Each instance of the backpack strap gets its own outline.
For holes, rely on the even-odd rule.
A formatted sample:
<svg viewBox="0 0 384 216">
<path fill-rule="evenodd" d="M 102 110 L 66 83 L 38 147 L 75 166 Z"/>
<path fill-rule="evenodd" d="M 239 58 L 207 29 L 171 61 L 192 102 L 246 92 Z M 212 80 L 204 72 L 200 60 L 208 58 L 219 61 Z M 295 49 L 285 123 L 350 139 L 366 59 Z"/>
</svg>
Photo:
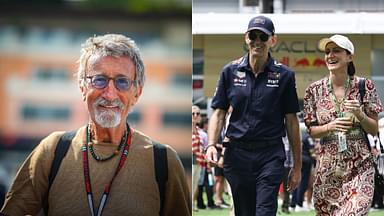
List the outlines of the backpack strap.
<svg viewBox="0 0 384 216">
<path fill-rule="evenodd" d="M 164 215 L 164 207 L 165 191 L 166 183 L 168 179 L 168 170 L 167 155 L 167 151 L 166 146 L 157 142 L 154 142 L 153 150 L 154 156 L 155 173 L 159 191 L 160 199 L 160 210 L 159 215 Z"/>
<path fill-rule="evenodd" d="M 165 189 L 166 183 L 168 179 L 168 172 L 167 151 L 165 145 L 155 142 L 153 147 L 155 168 L 155 173 L 159 191 L 160 195 L 160 214 L 158 215 L 163 215 L 164 202 L 165 196 Z M 55 153 L 50 172 L 48 182 L 49 182 L 47 195 L 44 208 L 45 215 L 48 215 L 48 201 L 47 201 L 50 188 L 60 167 L 62 161 L 65 156 L 76 133 L 76 131 L 71 131 L 63 134 L 59 141 L 55 150 Z"/>
<path fill-rule="evenodd" d="M 48 215 L 48 197 L 50 188 L 53 182 L 60 167 L 62 161 L 66 154 L 77 131 L 75 130 L 73 131 L 65 132 L 60 138 L 57 144 L 54 155 L 54 158 L 52 162 L 51 168 L 48 179 L 48 188 L 45 200 L 44 209 L 45 215 Z"/>
</svg>

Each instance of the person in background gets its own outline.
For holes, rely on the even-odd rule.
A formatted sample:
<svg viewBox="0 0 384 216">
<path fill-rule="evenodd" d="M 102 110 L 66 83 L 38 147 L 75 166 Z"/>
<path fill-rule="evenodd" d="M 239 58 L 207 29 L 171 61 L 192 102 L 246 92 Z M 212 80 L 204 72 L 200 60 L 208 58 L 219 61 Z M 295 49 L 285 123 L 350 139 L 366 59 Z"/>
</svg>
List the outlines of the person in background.
<svg viewBox="0 0 384 216">
<path fill-rule="evenodd" d="M 207 133 L 208 128 L 208 124 L 209 120 L 208 118 L 204 116 L 205 117 L 202 117 L 199 124 L 199 128 L 200 128 L 205 132 Z"/>
<path fill-rule="evenodd" d="M 290 197 L 291 193 L 287 190 L 288 185 L 288 181 L 289 173 L 293 165 L 292 153 L 290 149 L 288 138 L 289 137 L 285 136 L 281 139 L 283 140 L 285 153 L 286 158 L 284 162 L 284 174 L 282 184 L 283 187 L 282 196 L 283 201 L 281 209 L 283 213 L 290 214 L 289 208 L 290 204 Z"/>
<path fill-rule="evenodd" d="M 380 161 L 376 161 L 376 162 L 375 171 L 375 185 L 373 201 L 371 207 L 375 210 L 380 210 L 384 209 L 383 197 L 384 195 L 384 175 L 382 175 L 379 171 L 379 165 Z M 383 118 L 378 121 L 379 130 L 379 134 L 373 136 L 370 134 L 368 134 L 368 138 L 371 145 L 371 148 L 375 157 L 376 157 L 376 160 L 380 157 L 380 155 L 384 155 L 384 148 L 383 139 L 382 141 L 384 130 L 383 132 L 384 126 L 384 118 Z"/>
<path fill-rule="evenodd" d="M 302 133 L 302 168 L 301 172 L 302 176 L 301 182 L 298 188 L 295 189 L 292 194 L 292 199 L 290 205 L 290 206 L 293 210 L 294 211 L 311 211 L 308 207 L 303 205 L 304 201 L 304 197 L 305 193 L 307 190 L 310 177 L 312 168 L 314 162 L 314 158 L 312 158 L 312 153 L 311 153 L 314 147 L 314 143 L 313 139 L 309 136 L 305 129 Z"/>
<path fill-rule="evenodd" d="M 200 209 L 206 209 L 208 206 L 208 209 L 215 209 L 220 207 L 216 206 L 213 198 L 214 194 L 213 189 L 214 191 L 214 179 L 212 171 L 212 169 L 208 164 L 204 164 L 206 165 L 201 169 L 200 176 L 198 183 L 197 207 Z M 206 195 L 207 204 L 206 206 L 203 198 L 203 194 L 205 191 Z"/>
<path fill-rule="evenodd" d="M 374 187 L 374 175 L 373 158 L 363 132 L 376 134 L 378 130 L 377 124 L 379 112 L 384 111 L 373 82 L 369 79 L 365 79 L 365 96 L 360 102 L 359 83 L 360 77 L 356 76 L 353 61 L 355 49 L 348 37 L 341 35 L 334 35 L 328 38 L 324 38 L 319 41 L 319 49 L 325 52 L 324 59 L 329 71 L 329 75 L 309 85 L 305 91 L 304 100 L 304 120 L 309 135 L 314 138 L 322 138 L 322 144 L 319 152 L 313 189 L 314 206 L 317 215 L 367 215 L 372 202 Z"/>
<path fill-rule="evenodd" d="M 209 140 L 206 155 L 208 161 L 214 164 L 218 162 L 217 152 L 215 147 L 221 131 L 225 123 L 225 119 L 229 106 L 233 108 L 226 135 L 230 141 L 224 144 L 225 149 L 224 160 L 224 174 L 231 186 L 236 216 L 247 216 L 251 215 L 266 216 L 275 215 L 277 211 L 277 198 L 280 184 L 283 178 L 285 154 L 282 139 L 286 131 L 293 151 L 294 166 L 289 174 L 288 191 L 294 190 L 300 182 L 301 174 L 301 150 L 299 124 L 296 113 L 300 111 L 295 85 L 295 77 L 293 71 L 287 67 L 276 62 L 269 51 L 276 44 L 277 39 L 273 22 L 266 16 L 257 16 L 250 20 L 244 36 L 244 40 L 249 51 L 242 57 L 226 65 L 221 72 L 217 87 L 211 105 L 213 112 L 209 122 L 208 135 Z"/>
<path fill-rule="evenodd" d="M 4 215 L 14 216 L 25 215 L 37 215 L 43 206 L 48 206 L 48 215 L 106 215 L 191 215 L 191 198 L 187 181 L 183 167 L 175 151 L 170 147 L 165 145 L 168 175 L 164 191 L 164 198 L 160 195 L 155 172 L 154 143 L 153 139 L 130 126 L 127 120 L 130 111 L 139 100 L 144 86 L 145 76 L 144 65 L 139 49 L 133 40 L 121 34 L 107 34 L 89 38 L 82 46 L 82 52 L 79 62 L 77 77 L 81 96 L 89 115 L 89 121 L 82 127 L 76 130 L 67 152 L 61 163 L 53 183 L 49 184 L 48 179 L 57 144 L 65 132 L 54 132 L 41 141 L 24 162 L 17 174 L 6 197 L 5 202 L 0 212 Z"/>
<path fill-rule="evenodd" d="M 371 206 L 374 209 L 384 209 L 383 197 L 384 193 L 384 189 L 380 178 L 384 178 L 378 173 L 377 165 L 376 163 L 375 168 L 375 179 L 374 190 L 374 194 Z M 382 147 L 378 136 L 377 135 L 373 136 L 369 133 L 367 136 L 370 143 L 371 147 L 374 157 L 378 157 L 381 153 L 381 149 Z"/>
<path fill-rule="evenodd" d="M 192 180 L 193 210 L 198 211 L 197 207 L 198 203 L 197 203 L 199 192 L 199 181 L 201 173 L 202 168 L 205 167 L 204 148 L 204 143 L 207 143 L 207 134 L 197 126 L 200 122 L 201 118 L 201 113 L 199 107 L 193 104 L 192 109 L 192 165 Z M 202 204 L 199 205 L 202 206 Z"/>
<path fill-rule="evenodd" d="M 204 156 L 204 150 L 207 145 L 207 133 L 199 126 L 202 126 L 201 110 L 198 106 L 194 105 L 192 108 L 192 141 L 193 147 L 192 149 L 195 155 L 196 161 L 199 165 L 199 169 L 194 170 L 199 170 L 199 173 L 195 173 L 196 176 L 193 178 L 198 178 L 194 180 L 194 181 L 197 186 L 195 193 L 196 197 L 196 204 L 197 208 L 194 210 L 202 209 L 206 209 L 207 207 L 204 202 L 203 195 L 204 190 L 207 195 L 208 208 L 212 209 L 216 208 L 213 199 L 213 178 L 212 169 L 206 162 Z M 196 147 L 197 142 L 199 147 L 199 152 L 197 152 Z"/>
<path fill-rule="evenodd" d="M 215 204 L 219 207 L 224 208 L 228 208 L 231 206 L 230 205 L 226 203 L 223 197 L 224 191 L 226 184 L 226 179 L 225 179 L 223 166 L 224 162 L 224 156 L 225 150 L 223 146 L 223 142 L 225 141 L 225 134 L 229 120 L 231 112 L 232 112 L 232 108 L 230 107 L 227 113 L 226 122 L 225 126 L 223 127 L 217 144 L 216 145 L 217 155 L 218 159 L 217 166 L 214 167 L 215 183 Z"/>
<path fill-rule="evenodd" d="M 225 202 L 224 198 L 224 194 L 226 186 L 226 180 L 224 175 L 223 166 L 223 156 L 222 151 L 223 153 L 223 147 L 221 143 L 218 143 L 216 146 L 218 153 L 219 160 L 217 166 L 214 167 L 214 172 L 215 188 L 214 193 L 215 205 L 220 208 L 229 208 L 230 206 L 229 204 Z"/>
<path fill-rule="evenodd" d="M 314 142 L 313 149 L 310 150 L 311 156 L 313 159 L 313 164 L 311 170 L 309 179 L 308 184 L 307 191 L 305 192 L 306 202 L 303 203 L 303 206 L 312 211 L 313 209 L 314 211 L 313 202 L 313 186 L 315 170 L 317 159 L 317 154 L 318 150 L 320 147 L 320 139 L 316 138 L 318 139 L 313 139 Z"/>
</svg>

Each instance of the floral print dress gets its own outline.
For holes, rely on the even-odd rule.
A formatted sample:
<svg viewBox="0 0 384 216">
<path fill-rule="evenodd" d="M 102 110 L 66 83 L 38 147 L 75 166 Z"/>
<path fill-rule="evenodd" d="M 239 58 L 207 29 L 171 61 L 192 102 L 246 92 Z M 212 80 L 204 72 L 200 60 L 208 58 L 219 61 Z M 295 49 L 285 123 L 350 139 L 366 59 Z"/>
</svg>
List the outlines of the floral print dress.
<svg viewBox="0 0 384 216">
<path fill-rule="evenodd" d="M 319 152 L 313 188 L 313 193 L 314 203 L 317 215 L 326 216 L 348 216 L 367 215 L 372 202 L 374 190 L 374 172 L 372 156 L 360 124 L 355 117 L 353 127 L 346 135 L 347 150 L 342 152 L 338 152 L 338 136 L 334 133 L 330 133 L 326 136 L 322 137 L 322 144 Z M 313 83 L 306 89 L 304 99 L 304 120 L 307 126 L 325 125 L 337 118 L 337 110 L 332 101 L 331 90 L 328 86 L 329 76 Z M 362 103 L 360 99 L 359 88 L 359 78 L 355 76 L 351 79 L 351 83 L 346 93 L 346 99 L 357 99 L 364 105 L 364 111 L 367 113 L 378 113 L 384 111 L 372 80 L 366 79 L 365 85 L 365 94 Z M 344 111 L 342 104 L 339 111 Z"/>
</svg>

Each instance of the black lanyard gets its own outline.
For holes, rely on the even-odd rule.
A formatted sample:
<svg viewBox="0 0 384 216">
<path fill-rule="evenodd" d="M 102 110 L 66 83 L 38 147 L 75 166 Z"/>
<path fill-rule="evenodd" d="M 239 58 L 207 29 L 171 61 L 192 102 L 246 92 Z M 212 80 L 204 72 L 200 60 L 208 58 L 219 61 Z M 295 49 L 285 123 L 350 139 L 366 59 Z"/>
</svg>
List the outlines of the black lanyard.
<svg viewBox="0 0 384 216">
<path fill-rule="evenodd" d="M 101 216 L 104 208 L 107 202 L 108 195 L 109 195 L 112 184 L 115 178 L 123 166 L 127 158 L 131 142 L 131 139 L 132 133 L 129 127 L 127 126 L 128 133 L 128 137 L 125 145 L 118 165 L 112 178 L 109 183 L 105 188 L 103 194 L 101 198 L 97 212 L 96 216 Z M 92 216 L 95 216 L 95 209 L 93 200 L 93 196 L 89 171 L 88 150 L 88 142 L 86 142 L 86 144 L 81 148 L 83 155 L 83 168 L 84 174 L 85 190 L 87 195 L 88 205 Z M 87 130 L 88 132 L 88 127 Z M 86 140 L 89 141 L 91 140 Z"/>
</svg>

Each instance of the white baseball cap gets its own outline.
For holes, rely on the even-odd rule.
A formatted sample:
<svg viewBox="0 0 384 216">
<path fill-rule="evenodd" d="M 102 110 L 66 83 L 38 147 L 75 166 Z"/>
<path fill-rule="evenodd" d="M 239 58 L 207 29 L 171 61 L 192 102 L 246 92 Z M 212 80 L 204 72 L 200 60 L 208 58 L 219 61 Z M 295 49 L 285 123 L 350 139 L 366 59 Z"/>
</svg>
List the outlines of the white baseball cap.
<svg viewBox="0 0 384 216">
<path fill-rule="evenodd" d="M 329 38 L 324 38 L 320 40 L 318 44 L 318 48 L 322 51 L 326 51 L 325 50 L 326 45 L 330 42 L 333 42 L 338 46 L 344 49 L 349 51 L 352 54 L 354 54 L 354 46 L 348 37 L 341 35 L 335 34 L 337 35 L 334 35 Z"/>
</svg>

